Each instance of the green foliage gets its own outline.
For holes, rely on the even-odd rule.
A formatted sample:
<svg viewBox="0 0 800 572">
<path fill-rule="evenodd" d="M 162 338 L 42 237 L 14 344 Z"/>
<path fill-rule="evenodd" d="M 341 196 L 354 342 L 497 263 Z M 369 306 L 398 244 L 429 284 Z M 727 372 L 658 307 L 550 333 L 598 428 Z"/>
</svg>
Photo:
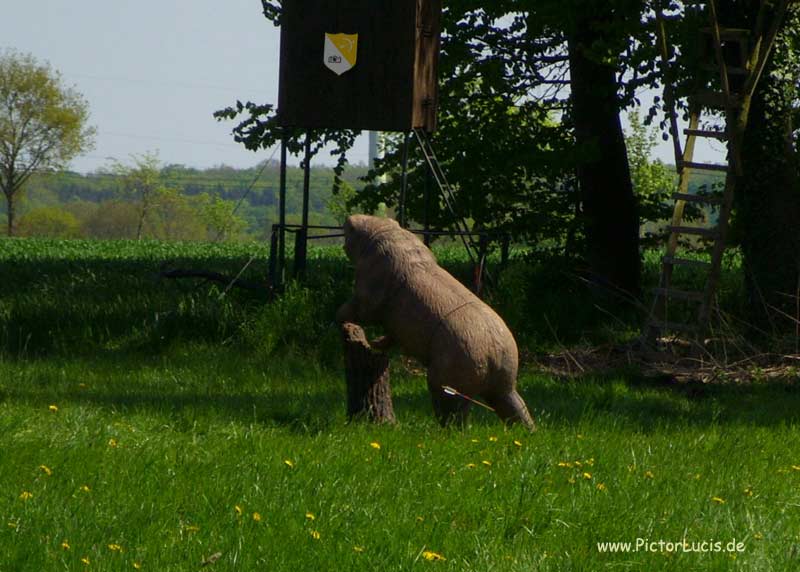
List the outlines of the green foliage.
<svg viewBox="0 0 800 572">
<path fill-rule="evenodd" d="M 80 225 L 76 217 L 69 212 L 53 207 L 43 207 L 27 212 L 19 221 L 18 231 L 21 236 L 31 237 L 66 238 L 76 238 L 80 236 Z"/>
<path fill-rule="evenodd" d="M 656 134 L 644 125 L 637 110 L 627 114 L 631 130 L 626 135 L 626 143 L 633 187 L 637 198 L 641 226 L 643 227 L 643 244 L 649 247 L 660 245 L 665 238 L 666 233 L 663 223 L 671 218 L 672 211 L 671 194 L 677 190 L 675 171 L 658 160 L 653 161 L 652 156 L 656 143 Z"/>
<path fill-rule="evenodd" d="M 243 327 L 245 341 L 264 359 L 270 359 L 288 351 L 295 352 L 325 364 L 337 363 L 341 349 L 341 340 L 334 322 L 335 310 L 347 297 L 347 292 L 342 292 L 342 287 L 313 290 L 296 283 L 290 283 L 286 290 L 276 300 L 257 311 L 254 315 Z"/>
<path fill-rule="evenodd" d="M 26 183 L 35 172 L 61 167 L 76 155 L 91 149 L 95 130 L 87 126 L 89 115 L 88 105 L 83 97 L 75 90 L 62 84 L 61 76 L 46 64 L 39 64 L 32 56 L 6 50 L 0 53 L 0 145 L 4 149 L 0 156 L 0 187 L 6 198 L 7 232 L 10 237 L 14 232 L 16 203 Z"/>
<path fill-rule="evenodd" d="M 175 165 L 161 166 L 159 176 L 163 188 L 179 191 L 180 198 L 168 196 L 170 206 L 178 207 L 186 226 L 193 229 L 182 236 L 187 239 L 229 240 L 268 239 L 271 226 L 278 219 L 277 204 L 279 176 L 277 163 L 264 162 L 248 170 L 223 167 L 201 170 Z M 137 201 L 134 194 L 124 192 L 123 179 L 110 169 L 84 175 L 67 171 L 33 176 L 28 183 L 25 195 L 19 203 L 20 215 L 41 207 L 57 208 L 71 213 L 79 220 L 82 236 L 100 238 L 135 238 L 138 226 Z M 310 170 L 310 220 L 312 224 L 337 225 L 337 219 L 328 208 L 329 204 L 345 204 L 330 192 L 335 176 L 332 168 L 317 165 Z M 287 219 L 293 223 L 299 222 L 302 208 L 302 169 L 290 166 L 287 170 Z M 181 235 L 175 232 L 165 233 L 156 200 L 150 209 L 149 220 L 143 225 L 142 236 L 151 238 Z M 364 187 L 357 178 L 367 172 L 365 167 L 351 166 L 344 173 L 341 182 L 342 189 Z"/>
<path fill-rule="evenodd" d="M 94 211 L 87 219 L 84 224 L 86 236 L 99 239 L 134 239 L 136 235 L 139 217 L 138 208 L 131 202 L 112 200 L 100 203 Z"/>
<path fill-rule="evenodd" d="M 190 283 L 157 278 L 162 270 L 176 268 L 200 268 L 236 277 L 253 255 L 257 258 L 242 275 L 243 279 L 258 283 L 265 276 L 268 246 L 261 243 L 191 243 L 187 242 L 8 239 L 0 242 L 0 270 L 4 278 L 4 288 L 0 298 L 0 353 L 15 356 L 59 354 L 90 356 L 119 352 L 158 352 L 179 341 L 196 340 L 221 342 L 238 337 L 241 325 L 254 307 L 266 298 L 266 293 L 252 293 L 234 288 L 222 295 L 223 286 L 209 287 L 202 282 Z"/>
</svg>

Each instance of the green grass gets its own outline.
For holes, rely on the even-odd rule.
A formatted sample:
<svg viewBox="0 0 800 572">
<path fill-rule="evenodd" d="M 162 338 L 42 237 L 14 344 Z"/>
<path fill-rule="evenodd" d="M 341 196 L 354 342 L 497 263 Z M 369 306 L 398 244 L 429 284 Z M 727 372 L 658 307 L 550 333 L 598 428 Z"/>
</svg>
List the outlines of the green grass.
<svg viewBox="0 0 800 572">
<path fill-rule="evenodd" d="M 423 380 L 400 374 L 394 384 L 398 428 L 346 424 L 341 377 L 291 356 L 268 363 L 209 346 L 196 346 L 156 358 L 124 361 L 67 359 L 0 363 L 0 448 L 3 452 L 0 494 L 0 570 L 84 570 L 81 558 L 88 557 L 91 570 L 127 570 L 138 562 L 146 571 L 195 569 L 208 555 L 223 552 L 215 570 L 308 569 L 594 570 L 619 564 L 649 570 L 795 570 L 800 542 L 800 480 L 797 417 L 800 396 L 786 386 L 708 389 L 689 393 L 620 377 L 565 382 L 525 372 L 520 385 L 541 426 L 533 436 L 518 428 L 506 432 L 493 417 L 477 412 L 467 430 L 442 430 L 432 421 Z M 597 541 L 739 539 L 747 548 L 733 561 L 730 554 L 598 553 Z M 448 560 L 429 563 L 419 553 L 432 550 Z"/>
<path fill-rule="evenodd" d="M 504 429 L 492 414 L 475 410 L 466 430 L 440 429 L 433 419 L 424 380 L 395 361 L 392 380 L 397 427 L 346 423 L 344 379 L 337 359 L 338 341 L 327 314 L 347 289 L 347 270 L 339 256 L 314 255 L 328 272 L 313 278 L 311 292 L 298 288 L 271 305 L 246 292 L 225 294 L 205 284 L 154 281 L 147 276 L 176 251 L 145 254 L 130 246 L 130 258 L 114 258 L 128 246 L 95 245 L 96 250 L 13 259 L 0 241 L 0 257 L 5 285 L 0 299 L 0 572 L 63 570 L 195 570 L 211 555 L 222 553 L 208 570 L 412 570 L 540 571 L 624 569 L 647 570 L 796 570 L 800 561 L 800 395 L 795 384 L 774 382 L 724 386 L 671 384 L 625 371 L 602 377 L 558 379 L 525 367 L 519 385 L 540 426 L 536 434 Z M 740 553 L 599 552 L 597 542 L 634 542 L 667 540 L 744 542 Z M 526 299 L 515 311 L 534 313 L 536 294 L 550 292 L 545 281 L 523 288 L 537 270 L 513 270 L 495 297 L 510 314 L 516 296 Z M 184 247 L 184 262 L 223 271 L 240 268 L 250 255 L 238 246 L 209 253 L 196 245 Z M 579 336 L 591 317 L 572 330 L 571 300 L 550 293 L 539 312 L 549 312 L 554 330 Z M 427 560 L 426 550 L 441 555 L 445 560 Z"/>
</svg>

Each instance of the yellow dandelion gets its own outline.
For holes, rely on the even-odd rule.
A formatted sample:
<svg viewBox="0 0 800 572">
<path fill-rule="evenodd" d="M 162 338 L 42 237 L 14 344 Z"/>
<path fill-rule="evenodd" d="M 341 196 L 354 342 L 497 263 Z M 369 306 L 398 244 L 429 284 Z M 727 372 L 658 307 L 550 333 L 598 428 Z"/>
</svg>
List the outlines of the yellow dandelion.
<svg viewBox="0 0 800 572">
<path fill-rule="evenodd" d="M 370 445 L 373 449 L 380 450 L 381 448 L 381 447 L 380 443 L 376 442 L 371 442 Z"/>
<path fill-rule="evenodd" d="M 134 569 L 139 570 L 143 567 L 142 566 L 141 563 L 137 562 L 133 562 L 132 566 L 133 566 Z"/>
<path fill-rule="evenodd" d="M 701 479 L 701 475 L 700 473 L 696 473 L 694 476 L 694 480 L 699 480 Z"/>
<path fill-rule="evenodd" d="M 243 510 L 241 506 L 237 505 L 235 505 L 234 508 L 235 511 L 237 516 L 240 517 L 243 515 Z"/>
<path fill-rule="evenodd" d="M 577 483 L 575 482 L 577 481 L 573 478 L 571 476 L 568 480 L 568 483 L 573 484 Z"/>
<path fill-rule="evenodd" d="M 353 547 L 353 551 L 357 553 L 363 553 L 365 550 L 364 546 L 356 545 L 354 546 Z"/>
<path fill-rule="evenodd" d="M 23 501 L 27 501 L 33 498 L 34 495 L 30 492 L 28 491 L 24 491 L 19 495 L 19 499 Z"/>
<path fill-rule="evenodd" d="M 759 532 L 758 532 L 753 535 L 754 539 L 758 540 L 762 540 L 764 535 Z"/>
<path fill-rule="evenodd" d="M 566 462 L 562 461 L 558 463 L 557 466 L 564 468 L 571 468 L 575 465 L 571 462 Z"/>
<path fill-rule="evenodd" d="M 417 522 L 420 523 L 424 521 L 424 517 L 421 516 L 417 516 L 416 519 Z"/>
<path fill-rule="evenodd" d="M 80 491 L 86 493 L 90 492 L 91 488 L 87 485 L 83 485 L 80 487 Z"/>
<path fill-rule="evenodd" d="M 750 497 L 753 496 L 753 491 L 751 487 L 747 487 L 749 488 L 744 489 L 743 494 Z"/>
<path fill-rule="evenodd" d="M 599 483 L 596 485 L 596 489 L 600 491 L 606 491 L 607 489 L 606 485 L 603 483 Z"/>
<path fill-rule="evenodd" d="M 185 527 L 185 531 L 189 533 L 194 533 L 199 532 L 200 528 L 199 526 L 195 525 L 189 525 Z"/>
<path fill-rule="evenodd" d="M 584 472 L 582 475 L 584 479 L 588 480 L 592 479 L 592 474 L 588 472 Z"/>
<path fill-rule="evenodd" d="M 7 527 L 9 528 L 16 529 L 18 525 L 18 524 L 14 522 L 8 521 L 7 523 Z"/>
<path fill-rule="evenodd" d="M 53 471 L 48 467 L 45 465 L 41 465 L 40 464 L 39 469 L 48 476 L 51 476 Z"/>
<path fill-rule="evenodd" d="M 121 552 L 122 550 L 122 546 L 118 544 L 114 543 L 112 543 L 107 545 L 108 549 L 113 552 Z"/>
<path fill-rule="evenodd" d="M 418 443 L 416 447 L 421 449 L 425 447 L 424 443 Z"/>
<path fill-rule="evenodd" d="M 80 559 L 80 560 L 83 564 L 88 566 L 91 563 L 89 558 L 86 556 L 85 556 Z"/>
<path fill-rule="evenodd" d="M 480 462 L 485 466 L 490 467 L 492 466 L 492 462 L 488 460 L 484 460 Z"/>
<path fill-rule="evenodd" d="M 294 462 L 288 459 L 287 459 L 283 461 L 285 465 L 290 468 L 294 468 L 295 466 Z"/>
<path fill-rule="evenodd" d="M 313 513 L 309 512 L 308 511 L 305 515 L 306 519 L 310 520 L 312 521 L 316 519 L 316 517 Z"/>
<path fill-rule="evenodd" d="M 513 443 L 514 445 L 518 447 L 522 447 L 522 442 L 518 440 L 514 440 Z"/>
<path fill-rule="evenodd" d="M 650 471 L 649 470 L 644 473 L 644 477 L 650 479 L 654 479 L 654 474 Z"/>
<path fill-rule="evenodd" d="M 59 411 L 59 407 L 57 405 L 53 404 L 51 404 L 50 406 L 49 404 L 48 410 L 53 413 L 57 413 Z"/>
<path fill-rule="evenodd" d="M 70 550 L 71 547 L 68 541 L 66 540 L 65 540 L 61 542 L 60 546 L 64 551 Z"/>
<path fill-rule="evenodd" d="M 253 521 L 257 522 L 261 522 L 262 518 L 262 517 L 259 512 L 254 512 L 253 511 L 252 516 Z"/>
<path fill-rule="evenodd" d="M 723 498 L 719 497 L 712 497 L 712 501 L 718 504 L 723 504 L 726 502 Z"/>
<path fill-rule="evenodd" d="M 627 470 L 632 473 L 633 471 L 634 473 L 637 469 L 636 465 L 632 464 L 627 466 Z"/>
<path fill-rule="evenodd" d="M 108 446 L 112 448 L 114 448 L 118 447 L 118 443 L 117 439 L 113 438 L 110 438 L 108 442 Z"/>
<path fill-rule="evenodd" d="M 581 434 L 578 434 L 576 435 L 577 439 L 581 440 L 585 437 Z"/>
<path fill-rule="evenodd" d="M 800 471 L 800 465 L 792 465 L 791 468 L 796 471 Z"/>
<path fill-rule="evenodd" d="M 476 444 L 480 442 L 479 439 L 474 438 L 470 440 L 472 443 L 476 443 Z"/>
<path fill-rule="evenodd" d="M 321 535 L 320 534 L 317 530 L 314 530 L 310 531 L 310 536 L 315 540 L 320 540 Z"/>
<path fill-rule="evenodd" d="M 498 440 L 499 439 L 495 436 L 491 436 L 487 439 L 491 442 L 497 442 Z"/>
<path fill-rule="evenodd" d="M 425 560 L 430 561 L 444 561 L 447 559 L 442 555 L 433 551 L 423 551 L 422 556 Z"/>
<path fill-rule="evenodd" d="M 476 468 L 477 465 L 474 463 L 468 463 L 466 466 L 466 467 L 471 469 Z"/>
<path fill-rule="evenodd" d="M 581 461 L 577 460 L 575 462 L 574 460 L 574 465 L 579 468 L 583 466 L 582 465 Z"/>
</svg>

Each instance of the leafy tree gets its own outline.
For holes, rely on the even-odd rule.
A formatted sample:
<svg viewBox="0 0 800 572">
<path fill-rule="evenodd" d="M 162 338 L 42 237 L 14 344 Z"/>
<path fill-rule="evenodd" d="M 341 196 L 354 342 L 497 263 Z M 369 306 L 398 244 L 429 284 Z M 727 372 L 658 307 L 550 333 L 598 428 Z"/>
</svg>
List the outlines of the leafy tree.
<svg viewBox="0 0 800 572">
<path fill-rule="evenodd" d="M 741 244 L 744 257 L 745 283 L 749 299 L 750 320 L 764 330 L 796 333 L 798 298 L 800 294 L 800 234 L 797 226 L 800 219 L 800 163 L 798 159 L 798 108 L 800 104 L 800 4 L 789 6 L 787 19 L 756 90 L 750 111 L 750 119 L 743 143 L 743 175 L 736 192 L 736 234 Z M 750 19 L 755 12 L 751 6 Z"/>
<path fill-rule="evenodd" d="M 656 146 L 657 134 L 643 123 L 637 110 L 628 114 L 630 130 L 626 135 L 626 144 L 628 152 L 629 164 L 634 192 L 638 202 L 644 241 L 648 245 L 659 243 L 664 235 L 658 225 L 670 217 L 672 209 L 669 199 L 676 188 L 676 176 L 673 168 L 667 166 L 658 159 L 652 160 L 653 150 Z"/>
<path fill-rule="evenodd" d="M 225 240 L 234 240 L 242 236 L 247 226 L 247 222 L 236 214 L 236 206 L 233 202 L 225 200 L 218 196 L 211 196 L 204 192 L 196 197 L 196 206 L 199 212 L 199 216 L 206 228 L 207 238 L 214 241 Z"/>
<path fill-rule="evenodd" d="M 16 204 L 29 178 L 37 171 L 60 168 L 77 155 L 92 148 L 95 130 L 87 125 L 89 115 L 88 106 L 83 96 L 73 89 L 64 85 L 59 74 L 46 65 L 38 63 L 32 56 L 10 51 L 0 52 L 0 186 L 6 198 L 7 208 L 7 233 L 10 237 L 14 232 Z"/>
<path fill-rule="evenodd" d="M 132 203 L 119 200 L 103 201 L 84 223 L 84 233 L 89 237 L 103 239 L 132 239 L 136 237 L 139 218 L 139 209 Z"/>
<path fill-rule="evenodd" d="M 558 245 L 578 245 L 577 237 L 585 236 L 584 249 L 592 274 L 630 292 L 638 291 L 639 272 L 638 219 L 618 112 L 634 101 L 634 88 L 655 82 L 655 65 L 646 61 L 653 53 L 652 28 L 642 26 L 645 3 L 632 0 L 517 1 L 451 0 L 444 9 L 440 79 L 439 125 L 434 145 L 456 193 L 456 216 L 474 221 L 475 227 L 504 229 L 533 240 L 548 239 Z M 434 226 L 447 226 L 453 220 L 427 178 L 421 155 L 412 155 L 409 177 L 411 191 L 407 205 L 410 216 L 421 222 L 426 209 Z M 218 113 L 218 119 L 249 115 L 234 131 L 239 139 L 251 146 L 277 139 L 272 106 L 237 103 L 237 107 Z M 386 158 L 377 164 L 372 181 L 355 199 L 368 211 L 381 202 L 396 206 L 399 194 L 398 177 L 388 177 L 388 184 L 377 184 L 377 176 L 398 174 L 402 153 L 397 138 L 392 138 Z M 281 4 L 274 0 L 261 0 L 265 16 L 278 25 Z M 345 145 L 347 138 L 327 135 Z M 643 48 L 632 55 L 634 42 Z"/>
<path fill-rule="evenodd" d="M 76 238 L 80 236 L 81 232 L 79 221 L 73 214 L 57 207 L 40 207 L 30 211 L 19 219 L 18 231 L 21 236 L 31 236 L 55 238 Z"/>
<path fill-rule="evenodd" d="M 145 222 L 145 229 L 148 237 L 164 240 L 202 240 L 206 238 L 206 228 L 199 210 L 193 201 L 178 189 L 173 188 L 161 187 L 154 194 L 148 216 Z"/>
<path fill-rule="evenodd" d="M 118 177 L 124 193 L 133 199 L 137 206 L 138 216 L 135 237 L 137 241 L 142 239 L 146 219 L 154 206 L 158 193 L 165 188 L 161 173 L 161 165 L 157 153 L 148 152 L 142 155 L 132 155 L 133 166 L 128 166 L 116 160 L 112 165 L 110 171 Z"/>
</svg>

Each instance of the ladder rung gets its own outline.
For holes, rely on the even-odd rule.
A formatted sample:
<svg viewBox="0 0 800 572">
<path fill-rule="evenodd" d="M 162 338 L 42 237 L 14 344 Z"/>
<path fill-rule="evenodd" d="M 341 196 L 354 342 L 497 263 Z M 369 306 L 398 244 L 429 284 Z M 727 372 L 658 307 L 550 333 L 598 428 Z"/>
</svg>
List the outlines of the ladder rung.
<svg viewBox="0 0 800 572">
<path fill-rule="evenodd" d="M 727 74 L 730 76 L 734 75 L 743 76 L 747 76 L 750 72 L 746 69 L 741 67 L 735 66 L 727 66 Z M 719 66 L 715 64 L 708 63 L 706 64 L 701 64 L 700 68 L 706 71 L 717 72 L 719 71 Z"/>
<path fill-rule="evenodd" d="M 682 161 L 682 167 L 700 170 L 705 170 L 721 172 L 728 172 L 730 168 L 726 165 L 703 163 L 692 162 Z"/>
<path fill-rule="evenodd" d="M 687 259 L 670 256 L 664 256 L 661 263 L 676 266 L 681 266 L 701 268 L 705 269 L 711 266 L 710 262 L 705 261 L 701 260 Z"/>
<path fill-rule="evenodd" d="M 649 327 L 665 331 L 680 331 L 695 332 L 699 330 L 698 325 L 673 322 L 666 322 L 655 320 L 650 322 Z"/>
<path fill-rule="evenodd" d="M 687 128 L 683 131 L 685 135 L 702 137 L 713 138 L 720 140 L 727 140 L 728 136 L 727 131 L 717 130 L 712 130 L 690 129 Z"/>
<path fill-rule="evenodd" d="M 692 301 L 702 302 L 704 297 L 703 293 L 694 291 L 687 291 L 668 288 L 655 288 L 654 292 L 658 295 L 666 297 Z"/>
<path fill-rule="evenodd" d="M 719 205 L 723 203 L 723 199 L 720 197 L 715 197 L 704 195 L 677 193 L 673 193 L 672 198 L 675 200 L 679 200 L 687 202 L 702 203 L 713 205 Z"/>
<path fill-rule="evenodd" d="M 719 27 L 720 39 L 725 40 L 743 40 L 749 38 L 752 32 L 748 29 L 732 28 Z M 708 34 L 713 34 L 713 31 L 711 27 L 701 27 L 700 32 Z"/>
<path fill-rule="evenodd" d="M 727 106 L 725 94 L 721 92 L 702 92 L 690 97 L 695 100 L 695 102 L 704 107 L 719 109 L 725 109 Z M 740 104 L 740 100 L 738 96 L 734 94 L 730 94 L 730 107 L 738 107 Z"/>
<path fill-rule="evenodd" d="M 669 227 L 670 232 L 677 234 L 683 234 L 696 235 L 715 239 L 719 237 L 719 230 L 715 228 L 689 227 L 683 226 L 670 226 Z"/>
</svg>

